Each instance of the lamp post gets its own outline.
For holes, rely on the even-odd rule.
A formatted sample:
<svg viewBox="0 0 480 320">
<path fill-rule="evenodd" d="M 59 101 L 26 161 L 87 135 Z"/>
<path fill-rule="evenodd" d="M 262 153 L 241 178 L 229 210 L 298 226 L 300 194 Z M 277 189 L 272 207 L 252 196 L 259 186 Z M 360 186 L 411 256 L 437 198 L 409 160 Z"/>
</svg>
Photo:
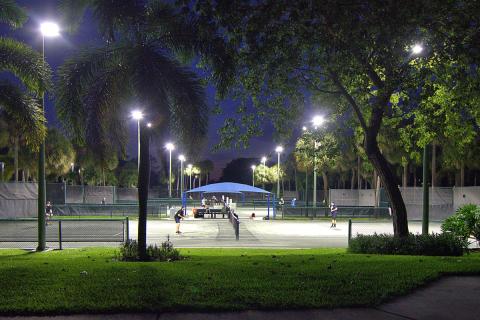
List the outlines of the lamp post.
<svg viewBox="0 0 480 320">
<path fill-rule="evenodd" d="M 140 164 L 140 121 L 143 117 L 143 113 L 139 110 L 135 110 L 131 112 L 131 116 L 133 119 L 137 121 L 137 166 L 139 172 Z"/>
<path fill-rule="evenodd" d="M 267 160 L 266 156 L 263 156 L 261 160 L 263 165 L 263 175 L 264 173 L 263 182 L 263 189 L 265 189 L 266 167 L 266 160 Z"/>
<path fill-rule="evenodd" d="M 42 139 L 39 152 L 38 173 L 38 242 L 37 251 L 43 251 L 46 247 L 46 231 L 45 216 L 46 194 L 45 167 L 45 139 Z M 45 22 L 40 25 L 40 29 L 42 36 L 42 59 L 44 67 L 46 63 L 45 54 L 45 37 L 56 37 L 60 35 L 58 25 L 51 22 Z M 45 92 L 42 92 L 42 109 L 45 115 Z"/>
<path fill-rule="evenodd" d="M 428 175 L 427 169 L 428 159 L 428 151 L 427 153 L 428 144 L 425 144 L 423 151 L 423 162 L 422 167 L 423 175 L 422 179 L 423 195 L 423 204 L 422 227 L 422 234 L 428 234 L 429 224 L 429 198 Z M 411 57 L 417 57 L 422 53 L 424 49 L 421 43 L 417 43 L 412 46 L 410 50 L 411 52 Z"/>
<path fill-rule="evenodd" d="M 187 166 L 189 170 L 189 190 L 193 189 L 192 188 L 192 170 L 193 166 L 192 164 L 188 164 L 188 166 Z"/>
<path fill-rule="evenodd" d="M 251 166 L 252 172 L 252 186 L 255 187 L 255 172 L 256 166 L 254 165 Z"/>
<path fill-rule="evenodd" d="M 281 198 L 280 197 L 280 155 L 283 151 L 283 147 L 281 146 L 277 146 L 275 150 L 276 151 L 278 156 L 277 167 L 277 199 Z"/>
<path fill-rule="evenodd" d="M 168 187 L 169 193 L 169 198 L 171 198 L 172 194 L 172 149 L 173 151 L 175 147 L 173 143 L 167 143 L 166 146 L 166 148 L 169 152 L 169 189 Z"/>
<path fill-rule="evenodd" d="M 315 208 L 317 204 L 317 174 L 316 157 L 316 153 L 318 145 L 317 146 L 317 141 L 314 141 L 314 169 L 313 171 L 314 175 L 313 180 L 314 178 L 313 185 L 314 190 L 313 193 L 313 207 Z M 321 116 L 318 115 L 313 117 L 312 122 L 313 126 L 315 130 L 322 125 L 325 121 L 325 119 Z M 306 129 L 306 127 L 304 127 L 304 132 Z"/>
<path fill-rule="evenodd" d="M 185 157 L 184 155 L 180 155 L 178 159 L 180 160 L 181 166 L 180 174 L 181 176 L 180 192 L 180 196 L 181 198 L 183 197 L 184 181 L 183 163 L 185 161 Z"/>
</svg>

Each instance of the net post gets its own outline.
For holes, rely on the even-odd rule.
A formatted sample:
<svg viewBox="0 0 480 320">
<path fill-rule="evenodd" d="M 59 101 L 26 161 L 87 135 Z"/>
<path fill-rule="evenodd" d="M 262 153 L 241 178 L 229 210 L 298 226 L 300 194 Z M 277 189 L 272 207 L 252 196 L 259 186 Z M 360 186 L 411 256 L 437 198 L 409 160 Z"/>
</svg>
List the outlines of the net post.
<svg viewBox="0 0 480 320">
<path fill-rule="evenodd" d="M 348 246 L 350 246 L 350 241 L 352 237 L 352 219 L 349 219 L 348 222 Z"/>
<path fill-rule="evenodd" d="M 63 249 L 62 242 L 62 220 L 58 220 L 58 236 L 59 246 L 59 250 L 62 250 Z"/>
</svg>

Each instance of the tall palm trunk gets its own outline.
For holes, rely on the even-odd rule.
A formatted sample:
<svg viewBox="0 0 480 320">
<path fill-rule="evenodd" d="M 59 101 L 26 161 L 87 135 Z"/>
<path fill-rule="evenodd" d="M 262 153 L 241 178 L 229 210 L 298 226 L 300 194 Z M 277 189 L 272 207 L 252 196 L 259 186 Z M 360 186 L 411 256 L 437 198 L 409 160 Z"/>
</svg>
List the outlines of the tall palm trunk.
<svg viewBox="0 0 480 320">
<path fill-rule="evenodd" d="M 326 172 L 324 171 L 322 171 L 323 184 L 324 198 L 324 202 L 327 207 L 328 203 L 328 177 Z"/>
<path fill-rule="evenodd" d="M 355 168 L 352 168 L 351 171 L 352 172 L 351 175 L 351 180 L 350 189 L 352 189 L 353 190 L 355 185 L 355 181 L 356 173 Z"/>
<path fill-rule="evenodd" d="M 407 187 L 408 173 L 408 162 L 403 166 L 402 183 L 402 187 L 405 188 Z"/>
<path fill-rule="evenodd" d="M 463 187 L 464 187 L 465 183 L 465 167 L 464 162 L 462 159 L 460 166 L 460 186 Z"/>
<path fill-rule="evenodd" d="M 361 160 L 359 155 L 357 155 L 357 187 L 360 191 L 361 187 L 361 173 L 360 169 L 361 165 Z"/>
<path fill-rule="evenodd" d="M 147 238 L 147 213 L 148 195 L 150 178 L 149 171 L 150 173 L 149 140 L 149 131 L 146 126 L 142 125 L 140 137 L 140 163 L 138 181 L 139 216 L 138 221 L 138 252 L 140 260 L 144 261 L 147 260 L 146 244 Z"/>
<path fill-rule="evenodd" d="M 18 182 L 19 180 L 19 172 L 18 163 L 19 143 L 19 139 L 20 138 L 16 137 L 14 139 L 14 166 L 15 182 Z"/>
<path fill-rule="evenodd" d="M 432 144 L 432 151 L 431 176 L 431 186 L 432 188 L 436 186 L 437 175 L 436 168 L 436 144 L 434 141 Z"/>
</svg>

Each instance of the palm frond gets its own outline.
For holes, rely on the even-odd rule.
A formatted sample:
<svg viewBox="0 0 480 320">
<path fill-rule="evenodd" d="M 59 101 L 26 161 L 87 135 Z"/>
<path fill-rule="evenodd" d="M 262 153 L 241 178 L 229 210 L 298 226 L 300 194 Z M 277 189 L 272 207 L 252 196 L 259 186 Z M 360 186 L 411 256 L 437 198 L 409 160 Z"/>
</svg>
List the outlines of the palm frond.
<svg viewBox="0 0 480 320">
<path fill-rule="evenodd" d="M 173 51 L 181 60 L 194 58 L 197 55 L 201 58 L 203 67 L 208 67 L 211 75 L 211 79 L 215 84 L 220 94 L 224 94 L 232 83 L 233 79 L 234 62 L 232 58 L 232 51 L 223 40 L 221 36 L 217 34 L 215 29 L 209 30 L 205 30 L 199 27 L 197 19 L 182 14 L 174 9 L 168 4 L 161 0 L 151 0 L 147 7 L 146 31 L 151 40 L 157 40 L 158 44 Z"/>
<path fill-rule="evenodd" d="M 125 116 L 122 116 L 121 108 L 124 97 L 130 95 L 129 84 L 126 68 L 118 64 L 114 64 L 102 72 L 96 77 L 89 87 L 85 100 L 86 122 L 85 130 L 87 146 L 92 150 L 100 154 L 107 151 L 125 152 L 120 146 L 125 144 L 126 139 Z"/>
<path fill-rule="evenodd" d="M 30 47 L 18 41 L 12 39 L 0 37 L 0 71 L 7 71 L 11 72 L 21 80 L 29 90 L 39 93 L 43 92 L 51 87 L 51 71 L 48 64 L 44 63 L 41 55 Z"/>
<path fill-rule="evenodd" d="M 56 107 L 59 118 L 68 136 L 73 139 L 76 143 L 81 144 L 85 143 L 85 130 L 87 122 L 84 99 L 90 90 L 92 85 L 103 71 L 116 63 L 119 64 L 115 51 L 119 46 L 111 46 L 104 48 L 84 48 L 75 56 L 66 60 L 64 64 L 58 69 L 58 82 L 56 88 Z"/>
<path fill-rule="evenodd" d="M 59 11 L 61 12 L 63 20 L 63 25 L 65 25 L 68 31 L 73 33 L 77 31 L 79 27 L 83 20 L 87 8 L 93 4 L 95 0 L 62 0 L 59 5 Z"/>
<path fill-rule="evenodd" d="M 3 80 L 0 84 L 0 108 L 6 113 L 17 128 L 20 133 L 25 139 L 27 144 L 33 148 L 38 147 L 41 142 L 46 137 L 45 117 L 38 100 L 24 93 L 16 86 Z"/>
<path fill-rule="evenodd" d="M 0 23 L 4 23 L 15 29 L 20 27 L 24 24 L 27 19 L 27 17 L 24 11 L 21 7 L 17 5 L 16 1 L 12 0 L 0 0 Z"/>
<path fill-rule="evenodd" d="M 178 62 L 170 58 L 153 46 L 144 45 L 139 47 L 135 54 L 136 60 L 132 80 L 138 95 L 149 102 L 151 113 L 155 112 L 159 118 L 170 121 L 168 127 L 173 135 L 187 148 L 192 150 L 200 145 L 207 134 L 208 116 L 208 107 L 205 100 L 204 90 L 197 76 L 186 68 L 181 66 Z"/>
</svg>

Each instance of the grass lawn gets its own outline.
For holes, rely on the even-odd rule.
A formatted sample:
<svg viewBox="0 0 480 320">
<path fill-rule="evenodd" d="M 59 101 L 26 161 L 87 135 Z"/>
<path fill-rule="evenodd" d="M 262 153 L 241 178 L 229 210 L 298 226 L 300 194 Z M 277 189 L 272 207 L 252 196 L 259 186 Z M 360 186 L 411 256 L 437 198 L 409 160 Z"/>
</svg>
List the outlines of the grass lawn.
<svg viewBox="0 0 480 320">
<path fill-rule="evenodd" d="M 31 253 L 19 250 L 0 250 L 0 314 L 44 314 L 130 311 L 205 310 L 280 309 L 375 305 L 390 297 L 407 293 L 414 288 L 446 273 L 480 274 L 480 254 L 476 253 L 461 257 L 385 256 L 347 254 L 344 249 L 280 250 L 254 249 L 184 249 L 180 251 L 188 258 L 179 262 L 151 263 L 118 262 L 114 258 L 115 249 L 95 248 Z"/>
</svg>

